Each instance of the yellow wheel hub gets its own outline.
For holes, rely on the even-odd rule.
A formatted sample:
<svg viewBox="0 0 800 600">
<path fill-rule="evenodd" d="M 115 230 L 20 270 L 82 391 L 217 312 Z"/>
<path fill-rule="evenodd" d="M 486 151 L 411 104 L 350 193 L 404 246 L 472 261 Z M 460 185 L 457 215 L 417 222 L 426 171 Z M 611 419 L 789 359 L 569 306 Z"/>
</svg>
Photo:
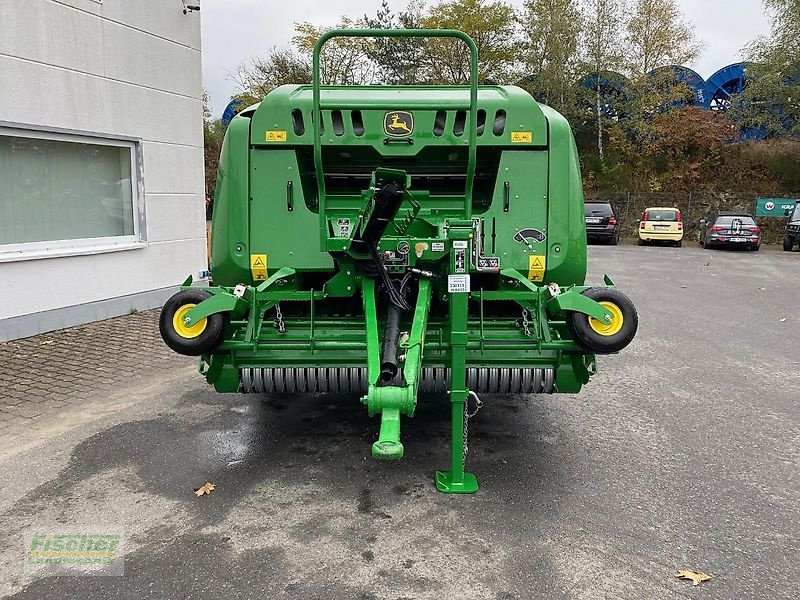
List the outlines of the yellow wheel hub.
<svg viewBox="0 0 800 600">
<path fill-rule="evenodd" d="M 191 303 L 183 305 L 177 309 L 173 317 L 172 323 L 175 332 L 180 336 L 187 339 L 192 339 L 201 335 L 206 328 L 208 321 L 204 318 L 192 326 L 187 326 L 184 321 L 187 314 L 196 304 Z"/>
<path fill-rule="evenodd" d="M 609 337 L 615 335 L 621 331 L 624 322 L 624 318 L 621 309 L 614 303 L 607 301 L 600 301 L 599 304 L 604 307 L 607 311 L 611 313 L 612 317 L 611 321 L 606 323 L 589 316 L 589 325 L 593 331 L 603 336 Z"/>
</svg>

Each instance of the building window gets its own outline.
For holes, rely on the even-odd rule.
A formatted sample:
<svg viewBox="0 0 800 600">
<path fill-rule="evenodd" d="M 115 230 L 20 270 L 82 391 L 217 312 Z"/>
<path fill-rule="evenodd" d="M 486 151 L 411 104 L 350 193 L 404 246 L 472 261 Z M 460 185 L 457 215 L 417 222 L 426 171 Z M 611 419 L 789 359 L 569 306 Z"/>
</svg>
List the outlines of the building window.
<svg viewBox="0 0 800 600">
<path fill-rule="evenodd" d="M 140 244 L 138 169 L 138 151 L 136 142 L 0 127 L 0 255 L 0 261 L 122 249 Z"/>
</svg>

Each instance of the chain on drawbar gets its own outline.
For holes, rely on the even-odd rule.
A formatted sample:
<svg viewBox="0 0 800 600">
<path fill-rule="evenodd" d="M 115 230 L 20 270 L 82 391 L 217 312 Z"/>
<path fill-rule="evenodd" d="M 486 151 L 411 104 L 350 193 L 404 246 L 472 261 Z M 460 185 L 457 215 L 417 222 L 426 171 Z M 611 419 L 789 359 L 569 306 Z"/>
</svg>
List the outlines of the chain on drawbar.
<svg viewBox="0 0 800 600">
<path fill-rule="evenodd" d="M 483 406 L 483 404 L 478 395 L 473 391 L 469 389 L 467 399 L 465 400 L 464 411 L 463 445 L 463 460 L 465 460 L 468 452 L 468 422 L 471 418 L 475 417 Z M 471 397 L 475 399 L 475 407 L 474 411 L 470 412 L 469 405 L 469 398 Z"/>
<path fill-rule="evenodd" d="M 283 320 L 282 314 L 279 302 L 275 304 L 276 315 L 273 324 L 278 333 L 285 333 L 286 329 L 285 324 Z"/>
</svg>

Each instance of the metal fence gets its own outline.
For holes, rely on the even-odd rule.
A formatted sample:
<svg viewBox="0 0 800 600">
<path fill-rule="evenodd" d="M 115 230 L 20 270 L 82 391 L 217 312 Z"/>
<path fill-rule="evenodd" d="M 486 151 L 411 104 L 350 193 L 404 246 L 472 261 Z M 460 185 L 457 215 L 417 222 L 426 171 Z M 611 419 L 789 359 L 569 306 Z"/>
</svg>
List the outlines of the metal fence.
<svg viewBox="0 0 800 600">
<path fill-rule="evenodd" d="M 719 210 L 726 211 L 741 211 L 754 214 L 756 199 L 766 194 L 753 193 L 739 194 L 703 192 L 586 192 L 586 201 L 597 201 L 610 202 L 621 223 L 621 237 L 637 237 L 638 220 L 646 209 L 652 207 L 673 207 L 681 211 L 685 232 L 685 240 L 699 239 L 699 220 Z M 775 242 L 782 236 L 785 220 L 777 218 L 759 218 L 758 222 L 762 229 L 764 242 Z"/>
</svg>

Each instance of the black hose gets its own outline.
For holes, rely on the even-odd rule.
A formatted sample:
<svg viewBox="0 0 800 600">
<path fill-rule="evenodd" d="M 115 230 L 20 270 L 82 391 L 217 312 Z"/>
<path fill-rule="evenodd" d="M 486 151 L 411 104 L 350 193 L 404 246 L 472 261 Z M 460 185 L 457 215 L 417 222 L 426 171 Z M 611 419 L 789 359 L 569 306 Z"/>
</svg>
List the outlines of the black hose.
<svg viewBox="0 0 800 600">
<path fill-rule="evenodd" d="M 383 383 L 389 383 L 396 377 L 398 370 L 397 357 L 398 343 L 400 330 L 399 324 L 401 313 L 401 309 L 394 304 L 390 304 L 387 311 L 387 320 L 381 353 L 380 378 Z"/>
</svg>

